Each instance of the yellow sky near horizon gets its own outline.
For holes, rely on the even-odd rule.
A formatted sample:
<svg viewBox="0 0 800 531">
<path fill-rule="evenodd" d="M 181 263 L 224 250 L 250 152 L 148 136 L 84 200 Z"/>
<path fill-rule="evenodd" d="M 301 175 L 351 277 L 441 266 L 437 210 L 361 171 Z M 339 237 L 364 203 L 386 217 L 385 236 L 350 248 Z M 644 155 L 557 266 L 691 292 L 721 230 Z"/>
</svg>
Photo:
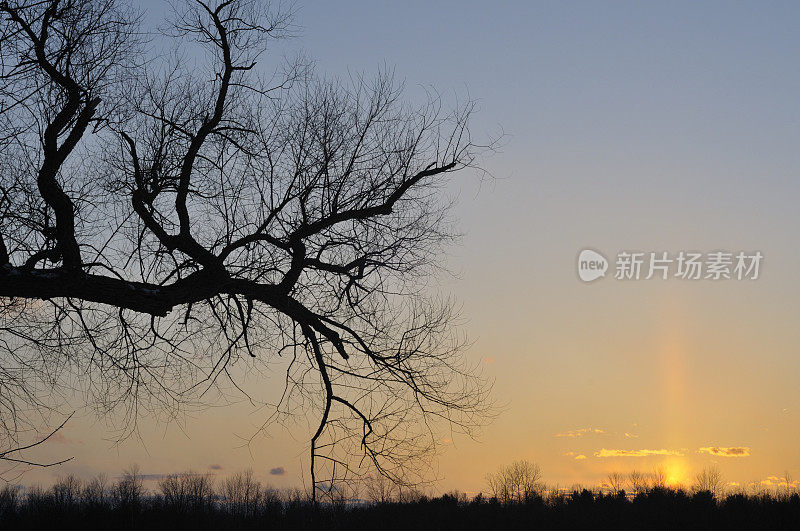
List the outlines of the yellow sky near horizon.
<svg viewBox="0 0 800 531">
<path fill-rule="evenodd" d="M 750 285 L 715 286 L 647 283 L 623 284 L 607 278 L 605 284 L 585 285 L 576 280 L 571 262 L 562 266 L 575 292 L 567 303 L 560 294 L 533 303 L 517 290 L 508 292 L 507 307 L 528 303 L 528 317 L 516 312 L 503 316 L 465 301 L 465 314 L 472 313 L 467 327 L 483 329 L 468 353 L 493 379 L 501 413 L 474 441 L 460 434 L 444 435 L 433 493 L 455 489 L 475 493 L 486 489 L 485 474 L 520 458 L 540 463 L 546 484 L 600 486 L 610 472 L 664 470 L 671 485 L 688 487 L 703 468 L 716 465 L 732 487 L 757 485 L 771 487 L 780 485 L 785 472 L 800 478 L 797 448 L 799 405 L 789 386 L 796 361 L 784 366 L 783 382 L 774 371 L 782 349 L 791 349 L 798 332 L 783 322 L 760 323 L 771 336 L 773 354 L 751 355 L 765 345 L 744 326 L 731 326 L 731 322 L 750 323 L 756 310 L 726 302 L 744 296 L 754 303 L 781 282 L 766 277 Z M 190 470 L 222 476 L 250 467 L 262 481 L 277 487 L 300 487 L 307 482 L 307 427 L 300 418 L 290 434 L 279 424 L 247 445 L 245 440 L 256 432 L 267 412 L 242 404 L 188 414 L 181 425 L 143 422 L 140 436 L 115 445 L 109 428 L 88 414 L 74 418 L 42 456 L 75 455 L 75 460 L 54 469 L 31 471 L 22 483 L 48 483 L 61 474 L 75 473 L 84 478 L 103 471 L 113 477 L 130 464 L 138 462 L 147 478 Z M 728 306 L 727 316 L 705 312 L 706 306 Z M 743 383 L 747 381 L 762 391 L 755 393 Z M 636 312 L 619 312 L 629 304 Z"/>
</svg>

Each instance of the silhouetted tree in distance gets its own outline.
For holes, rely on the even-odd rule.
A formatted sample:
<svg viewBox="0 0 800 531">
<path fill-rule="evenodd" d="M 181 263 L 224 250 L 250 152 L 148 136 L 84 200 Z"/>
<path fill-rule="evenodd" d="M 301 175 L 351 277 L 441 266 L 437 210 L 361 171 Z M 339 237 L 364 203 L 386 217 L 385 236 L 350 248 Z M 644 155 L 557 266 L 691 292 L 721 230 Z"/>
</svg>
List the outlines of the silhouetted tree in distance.
<svg viewBox="0 0 800 531">
<path fill-rule="evenodd" d="M 237 473 L 225 479 L 223 483 L 222 493 L 229 506 L 229 510 L 235 514 L 247 517 L 255 514 L 258 506 L 261 502 L 262 494 L 262 490 L 260 482 L 254 478 L 253 470 L 249 469 L 246 471 Z"/>
<path fill-rule="evenodd" d="M 638 495 L 643 493 L 647 491 L 650 487 L 650 482 L 646 474 L 635 470 L 632 470 L 628 475 L 628 481 L 630 485 L 630 489 L 633 494 Z"/>
<path fill-rule="evenodd" d="M 667 485 L 667 475 L 666 471 L 663 466 L 659 466 L 653 469 L 651 486 L 654 488 L 665 488 Z"/>
<path fill-rule="evenodd" d="M 378 529 L 595 529 L 796 529 L 800 520 L 800 497 L 796 492 L 788 496 L 780 486 L 751 495 L 735 494 L 715 499 L 709 491 L 688 492 L 682 489 L 656 486 L 630 497 L 595 489 L 578 488 L 572 491 L 542 486 L 535 496 L 503 503 L 478 495 L 472 498 L 457 490 L 437 497 L 417 495 L 410 499 L 387 498 L 367 503 L 352 492 L 339 491 L 329 499 L 315 504 L 307 493 L 294 490 L 263 489 L 248 471 L 230 476 L 234 489 L 229 489 L 227 479 L 220 490 L 205 476 L 189 472 L 162 478 L 162 487 L 152 491 L 139 489 L 137 498 L 112 496 L 100 500 L 74 477 L 61 478 L 50 488 L 34 487 L 25 491 L 8 484 L 0 488 L 0 521 L 5 529 L 195 529 L 327 529 L 335 530 Z M 131 475 L 129 471 L 110 487 L 113 492 L 130 491 Z"/>
<path fill-rule="evenodd" d="M 232 366 L 244 362 L 262 369 L 279 354 L 289 360 L 278 415 L 314 411 L 317 419 L 310 435 L 311 485 L 321 484 L 353 476 L 352 456 L 401 485 L 411 483 L 414 459 L 436 448 L 435 420 L 468 431 L 485 411 L 487 389 L 462 356 L 463 339 L 453 332 L 453 306 L 424 287 L 427 276 L 437 268 L 442 247 L 455 237 L 441 192 L 450 174 L 474 165 L 478 150 L 467 130 L 472 103 L 446 113 L 436 94 L 419 108 L 402 103 L 400 86 L 387 74 L 341 82 L 318 78 L 306 62 L 291 61 L 268 77 L 258 65 L 274 39 L 288 34 L 291 13 L 276 11 L 260 0 L 188 0 L 178 4 L 163 37 L 204 61 L 187 62 L 181 54 L 154 54 L 133 6 L 118 0 L 19 0 L 2 2 L 0 104 L 0 333 L 0 410 L 6 447 L 17 445 L 21 427 L 36 425 L 64 386 L 80 388 L 106 413 L 120 412 L 131 430 L 142 413 L 172 411 L 232 378 Z"/>
<path fill-rule="evenodd" d="M 604 487 L 605 486 L 608 490 L 608 492 L 612 494 L 616 494 L 624 490 L 625 478 L 623 474 L 619 472 L 612 472 L 608 474 Z"/>
<path fill-rule="evenodd" d="M 523 459 L 501 468 L 496 472 L 487 475 L 487 482 L 492 496 L 502 503 L 520 503 L 528 501 L 538 494 L 542 488 L 541 482 L 542 474 L 541 469 L 538 464 Z"/>
<path fill-rule="evenodd" d="M 722 474 L 718 467 L 713 466 L 704 468 L 701 472 L 697 473 L 693 487 L 693 490 L 700 492 L 709 492 L 715 497 L 721 497 L 724 493 L 724 482 Z"/>
</svg>

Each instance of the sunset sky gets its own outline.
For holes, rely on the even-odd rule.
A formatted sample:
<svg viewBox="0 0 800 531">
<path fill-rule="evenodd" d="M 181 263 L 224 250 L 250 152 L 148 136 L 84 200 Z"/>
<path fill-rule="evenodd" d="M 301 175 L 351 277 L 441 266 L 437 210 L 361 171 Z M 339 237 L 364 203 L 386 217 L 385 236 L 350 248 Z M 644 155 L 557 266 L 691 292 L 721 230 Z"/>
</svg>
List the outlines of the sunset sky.
<svg viewBox="0 0 800 531">
<path fill-rule="evenodd" d="M 504 132 L 503 148 L 483 161 L 488 178 L 469 171 L 458 173 L 448 191 L 459 198 L 454 214 L 465 237 L 451 249 L 446 263 L 457 274 L 436 280 L 443 294 L 452 295 L 463 307 L 464 329 L 473 342 L 468 354 L 493 381 L 499 416 L 473 440 L 456 432 L 446 439 L 434 490 L 485 491 L 485 474 L 518 458 L 536 461 L 548 483 L 598 485 L 610 471 L 665 469 L 672 483 L 688 485 L 705 466 L 718 465 L 728 483 L 774 482 L 787 471 L 800 480 L 800 66 L 799 4 L 791 2 L 445 2 L 303 1 L 297 3 L 297 36 L 273 48 L 274 57 L 303 53 L 314 59 L 320 72 L 338 76 L 390 67 L 405 82 L 410 102 L 421 96 L 423 86 L 433 86 L 450 102 L 472 97 L 480 104 L 471 128 L 476 140 Z M 76 457 L 65 466 L 28 472 L 21 481 L 46 483 L 69 472 L 85 477 L 104 472 L 113 477 L 133 462 L 151 477 L 190 469 L 222 475 L 248 467 L 276 487 L 302 486 L 308 457 L 305 420 L 288 430 L 278 425 L 246 445 L 269 412 L 243 404 L 188 414 L 180 424 L 143 418 L 138 436 L 115 445 L 115 431 L 90 411 L 79 411 L 41 457 Z M 619 251 L 664 252 L 760 251 L 764 256 L 758 280 L 614 280 L 613 261 Z M 606 278 L 585 284 L 576 276 L 576 255 L 586 247 L 602 252 L 612 263 Z M 164 19 L 167 2 L 149 0 L 140 2 L 153 22 Z M 280 371 L 271 379 L 249 377 L 248 385 L 278 390 Z"/>
</svg>

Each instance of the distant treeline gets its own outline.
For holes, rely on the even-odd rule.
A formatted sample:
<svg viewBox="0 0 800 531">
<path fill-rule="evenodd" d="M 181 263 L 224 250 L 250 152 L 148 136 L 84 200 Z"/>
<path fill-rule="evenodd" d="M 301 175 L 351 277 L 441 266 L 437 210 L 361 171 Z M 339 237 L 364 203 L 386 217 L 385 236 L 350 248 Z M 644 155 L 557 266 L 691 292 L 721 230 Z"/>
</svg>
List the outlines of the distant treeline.
<svg viewBox="0 0 800 531">
<path fill-rule="evenodd" d="M 321 529 L 332 530 L 482 529 L 711 529 L 715 528 L 800 529 L 800 496 L 796 493 L 733 494 L 717 498 L 709 491 L 690 492 L 662 487 L 653 487 L 633 495 L 624 492 L 539 490 L 521 498 L 502 500 L 481 495 L 471 498 L 458 492 L 435 497 L 414 493 L 380 500 L 373 495 L 381 489 L 364 492 L 372 501 L 350 497 L 342 493 L 328 496 L 325 502 L 313 504 L 307 494 L 299 490 L 280 491 L 263 488 L 250 472 L 235 474 L 216 485 L 212 476 L 198 474 L 182 474 L 162 477 L 155 492 L 146 492 L 139 474 L 132 472 L 110 485 L 101 477 L 85 483 L 71 476 L 60 480 L 49 489 L 8 486 L 0 489 L 0 529 Z"/>
</svg>

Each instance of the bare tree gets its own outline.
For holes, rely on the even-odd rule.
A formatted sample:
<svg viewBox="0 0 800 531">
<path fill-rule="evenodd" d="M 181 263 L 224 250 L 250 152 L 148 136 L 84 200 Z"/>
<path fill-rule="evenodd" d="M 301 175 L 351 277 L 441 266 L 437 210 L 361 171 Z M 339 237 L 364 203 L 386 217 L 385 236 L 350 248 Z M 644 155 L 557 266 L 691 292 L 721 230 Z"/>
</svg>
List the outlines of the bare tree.
<svg viewBox="0 0 800 531">
<path fill-rule="evenodd" d="M 178 54 L 148 54 L 137 14 L 118 0 L 22 0 L 1 2 L 0 143 L 4 154 L 0 176 L 0 345 L 0 410 L 5 436 L 13 439 L 20 425 L 56 402 L 49 397 L 65 385 L 80 387 L 106 413 L 122 408 L 125 426 L 133 429 L 142 412 L 167 412 L 238 385 L 232 368 L 239 363 L 267 369 L 278 355 L 286 359 L 285 391 L 272 420 L 288 413 L 317 411 L 318 419 L 309 435 L 312 496 L 324 468 L 328 482 L 363 473 L 366 464 L 399 485 L 415 482 L 413 462 L 435 450 L 437 424 L 469 431 L 486 413 L 488 388 L 462 356 L 463 339 L 454 330 L 453 304 L 434 295 L 425 282 L 438 266 L 442 248 L 455 238 L 441 192 L 451 173 L 474 166 L 478 150 L 467 128 L 471 103 L 446 113 L 438 95 L 416 108 L 402 102 L 402 88 L 387 74 L 343 82 L 318 78 L 308 64 L 293 62 L 269 76 L 257 66 L 273 39 L 287 34 L 291 13 L 272 11 L 259 0 L 188 0 L 177 7 L 167 35 L 184 48 L 195 45 L 208 60 L 190 65 Z"/>
<path fill-rule="evenodd" d="M 65 477 L 59 479 L 51 486 L 51 491 L 53 502 L 59 507 L 64 510 L 68 510 L 72 508 L 80 502 L 83 489 L 82 481 L 74 475 L 71 474 Z"/>
<path fill-rule="evenodd" d="M 252 469 L 245 470 L 247 471 L 237 473 L 225 479 L 222 485 L 222 493 L 228 505 L 229 510 L 235 514 L 247 517 L 254 515 L 257 511 L 263 495 L 261 483 L 255 478 Z"/>
<path fill-rule="evenodd" d="M 88 505 L 91 508 L 104 506 L 106 504 L 108 497 L 108 477 L 104 474 L 99 474 L 92 479 L 85 485 L 82 496 L 84 503 Z"/>
<path fill-rule="evenodd" d="M 520 460 L 487 475 L 487 481 L 491 495 L 503 503 L 519 503 L 530 500 L 541 492 L 543 488 L 540 481 L 542 477 L 541 469 L 538 464 L 524 460 Z"/>
<path fill-rule="evenodd" d="M 397 499 L 399 503 L 407 503 L 405 504 L 417 503 L 426 498 L 426 494 L 418 488 L 412 487 L 403 488 L 399 486 L 398 491 Z"/>
<path fill-rule="evenodd" d="M 663 466 L 659 466 L 654 468 L 652 475 L 652 487 L 661 489 L 666 488 L 668 479 L 666 471 Z"/>
<path fill-rule="evenodd" d="M 650 487 L 650 482 L 647 474 L 634 470 L 628 474 L 628 481 L 630 485 L 631 491 L 634 495 L 638 495 L 646 493 Z"/>
<path fill-rule="evenodd" d="M 604 485 L 610 493 L 616 494 L 623 491 L 625 482 L 625 477 L 622 473 L 618 472 L 613 472 L 608 474 L 606 481 Z"/>
<path fill-rule="evenodd" d="M 784 474 L 782 478 L 782 485 L 785 489 L 785 496 L 788 497 L 792 494 L 793 491 L 797 489 L 796 485 L 789 470 L 785 470 Z"/>
<path fill-rule="evenodd" d="M 382 475 L 378 475 L 373 477 L 368 477 L 364 483 L 365 492 L 367 500 L 374 504 L 383 504 L 398 500 L 400 488 L 391 481 L 391 480 Z"/>
<path fill-rule="evenodd" d="M 195 511 L 205 508 L 211 501 L 213 494 L 213 478 L 207 474 L 198 474 L 190 471 L 182 474 L 171 474 L 159 480 L 159 488 L 165 504 L 178 511 Z"/>
<path fill-rule="evenodd" d="M 111 497 L 116 507 L 128 510 L 138 507 L 145 492 L 142 476 L 138 465 L 134 464 L 128 469 L 124 471 L 122 477 L 111 489 Z"/>
<path fill-rule="evenodd" d="M 724 493 L 724 483 L 722 474 L 718 467 L 715 466 L 711 467 L 707 467 L 697 474 L 695 478 L 695 482 L 692 489 L 697 492 L 709 492 L 716 497 L 721 497 Z"/>
<path fill-rule="evenodd" d="M 14 485 L 7 483 L 0 489 L 0 518 L 6 518 L 15 512 L 19 505 L 22 498 L 20 492 L 22 487 L 19 485 Z"/>
</svg>

